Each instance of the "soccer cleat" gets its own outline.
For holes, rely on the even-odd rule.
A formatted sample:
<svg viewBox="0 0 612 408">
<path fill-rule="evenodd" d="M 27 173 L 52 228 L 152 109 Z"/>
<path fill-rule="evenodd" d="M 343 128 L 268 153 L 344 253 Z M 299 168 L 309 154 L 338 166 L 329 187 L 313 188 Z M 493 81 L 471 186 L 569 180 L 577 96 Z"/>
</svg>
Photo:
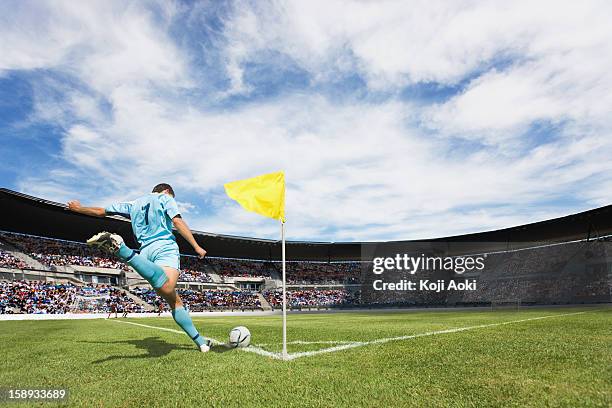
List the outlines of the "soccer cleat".
<svg viewBox="0 0 612 408">
<path fill-rule="evenodd" d="M 204 353 L 210 351 L 212 344 L 211 340 L 208 340 L 207 338 L 206 343 L 205 343 L 200 346 L 200 351 Z"/>
<path fill-rule="evenodd" d="M 120 235 L 114 234 L 107 232 L 100 232 L 87 240 L 87 245 L 95 247 L 108 252 L 114 254 L 119 250 L 124 241 Z"/>
</svg>

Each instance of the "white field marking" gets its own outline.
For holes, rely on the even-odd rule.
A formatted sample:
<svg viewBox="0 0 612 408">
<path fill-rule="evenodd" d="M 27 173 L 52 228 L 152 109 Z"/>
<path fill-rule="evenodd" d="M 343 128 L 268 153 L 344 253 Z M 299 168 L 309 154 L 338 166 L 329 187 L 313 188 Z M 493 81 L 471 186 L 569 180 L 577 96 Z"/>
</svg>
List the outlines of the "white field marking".
<svg viewBox="0 0 612 408">
<path fill-rule="evenodd" d="M 314 341 L 307 341 L 298 340 L 294 341 L 287 342 L 288 345 L 301 345 L 324 344 L 348 344 L 361 343 L 358 341 L 344 341 L 336 340 Z M 282 343 L 258 343 L 257 346 L 263 347 L 275 345 L 282 345 Z"/>
<path fill-rule="evenodd" d="M 246 348 L 237 348 L 241 351 L 250 352 L 264 356 L 278 359 L 282 359 L 281 353 L 276 353 L 265 350 L 253 345 Z M 185 332 L 173 329 L 155 326 L 147 325 L 144 324 L 125 321 L 115 320 L 111 320 L 114 322 L 154 329 L 166 331 L 183 335 L 185 335 Z M 211 340 L 213 344 L 219 345 L 223 343 L 215 339 L 210 337 L 205 337 L 210 340 Z"/>
<path fill-rule="evenodd" d="M 390 342 L 399 341 L 441 334 L 453 333 L 477 329 L 493 327 L 524 322 L 583 314 L 588 312 L 575 312 L 571 313 L 542 316 L 511 321 L 456 328 L 421 333 L 412 335 L 384 338 L 369 341 L 359 342 L 349 342 L 336 346 L 313 351 L 292 353 L 288 353 L 288 355 L 283 357 L 282 353 L 271 352 L 260 348 L 256 346 L 250 346 L 246 348 L 237 348 L 239 350 L 273 358 L 281 360 L 293 360 L 304 357 L 309 357 L 325 353 L 330 353 L 369 345 L 376 344 L 382 344 Z M 184 332 L 172 329 L 130 322 L 114 320 L 115 322 L 128 324 L 177 333 L 184 334 Z M 296 343 L 300 340 L 292 342 L 294 344 L 308 344 L 308 342 Z M 214 343 L 221 344 L 218 340 L 211 339 Z"/>
<path fill-rule="evenodd" d="M 172 332 L 174 333 L 185 334 L 183 331 L 179 331 L 174 329 L 167 328 L 155 326 L 153 326 L 137 323 L 125 321 L 117 320 L 112 320 L 113 322 L 127 324 L 143 327 Z"/>
<path fill-rule="evenodd" d="M 453 333 L 475 329 L 492 327 L 504 325 L 524 322 L 544 319 L 582 314 L 588 312 L 574 312 L 576 313 L 571 313 L 555 315 L 551 315 L 504 322 L 457 328 L 428 332 L 412 335 L 384 338 L 363 342 L 356 342 L 352 344 L 346 344 L 314 351 L 294 353 L 290 353 L 286 356 L 286 360 L 292 360 L 303 357 L 308 357 L 320 354 L 334 352 L 374 344 L 382 344 L 390 342 L 410 339 L 441 334 Z"/>
</svg>

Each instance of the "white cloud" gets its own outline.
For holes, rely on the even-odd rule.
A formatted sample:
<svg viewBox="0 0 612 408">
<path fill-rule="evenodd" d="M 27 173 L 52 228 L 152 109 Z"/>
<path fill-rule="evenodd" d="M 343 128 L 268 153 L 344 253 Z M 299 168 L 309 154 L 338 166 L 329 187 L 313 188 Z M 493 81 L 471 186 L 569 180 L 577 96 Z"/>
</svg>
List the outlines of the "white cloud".
<svg viewBox="0 0 612 408">
<path fill-rule="evenodd" d="M 174 14 L 173 7 L 162 7 L 163 12 L 155 15 L 145 7 L 145 3 L 97 1 L 79 2 L 65 0 L 49 2 L 27 1 L 5 3 L 0 32 L 0 70 L 25 70 L 41 68 L 54 68 L 74 75 L 96 91 L 107 92 L 127 82 L 145 86 L 153 80 L 157 86 L 164 85 L 173 87 L 190 85 L 185 57 L 164 30 Z"/>
<path fill-rule="evenodd" d="M 289 185 L 286 205 L 290 237 L 343 240 L 424 238 L 499 228 L 529 222 L 601 205 L 612 192 L 610 156 L 612 76 L 605 71 L 612 63 L 608 41 L 611 31 L 603 17 L 608 3 L 458 2 L 300 2 L 238 3 L 225 23 L 223 56 L 229 84 L 222 96 L 252 92 L 243 65 L 261 58 L 263 50 L 275 50 L 311 73 L 320 84 L 344 72 L 359 71 L 370 88 L 397 91 L 405 84 L 431 82 L 450 85 L 475 74 L 465 91 L 438 105 L 424 106 L 391 98 L 377 103 L 360 100 L 332 101 L 315 93 L 288 94 L 221 110 L 204 110 L 189 99 L 177 97 L 175 90 L 202 85 L 194 82 L 189 54 L 167 32 L 177 10 L 171 7 L 155 17 L 138 3 L 47 3 L 35 12 L 19 8 L 14 23 L 0 28 L 0 36 L 13 40 L 0 51 L 0 69 L 51 69 L 76 78 L 88 89 L 82 92 L 70 84 L 59 101 L 53 98 L 63 84 L 45 84 L 37 90 L 37 119 L 59 122 L 66 127 L 61 154 L 64 163 L 53 174 L 22 179 L 22 189 L 53 199 L 80 192 L 89 200 L 114 201 L 144 191 L 161 180 L 171 182 L 179 194 L 208 196 L 213 212 L 195 211 L 193 199 L 183 204 L 193 228 L 220 233 L 277 237 L 277 224 L 246 212 L 223 196 L 220 187 L 224 182 L 285 168 Z M 525 131 L 537 120 L 559 125 L 557 133 L 547 141 L 534 141 Z M 511 65 L 474 73 L 497 57 L 513 59 Z M 582 203 L 546 208 L 546 202 L 569 199 Z M 485 143 L 483 149 L 461 149 L 465 141 Z M 75 180 L 74 172 L 94 176 Z M 100 107 L 103 102 L 110 106 L 108 113 Z"/>
<path fill-rule="evenodd" d="M 177 201 L 177 204 L 180 212 L 183 214 L 197 213 L 197 206 L 194 204 L 189 202 L 181 201 Z"/>
<path fill-rule="evenodd" d="M 450 133 L 464 132 L 464 137 L 483 138 L 489 142 L 517 135 L 534 120 L 597 120 L 608 115 L 612 101 L 612 75 L 608 69 L 612 64 L 612 30 L 609 23 L 612 4 L 600 1 L 570 2 L 547 1 L 479 2 L 474 1 L 374 2 L 327 1 L 296 1 L 263 3 L 239 2 L 234 16 L 227 23 L 227 57 L 235 78 L 241 64 L 257 58 L 263 50 L 275 50 L 287 55 L 315 77 L 322 78 L 346 66 L 347 55 L 355 61 L 347 67 L 361 73 L 371 88 L 397 90 L 408 84 L 427 82 L 442 84 L 454 84 L 499 61 L 513 61 L 508 69 L 490 71 L 472 81 L 465 93 L 434 109 L 425 118 L 426 124 Z"/>
<path fill-rule="evenodd" d="M 612 166 L 605 164 L 611 149 L 605 137 L 590 136 L 543 146 L 527 153 L 519 159 L 491 152 L 484 156 L 478 153 L 457 157 L 447 157 L 449 147 L 423 138 L 419 130 L 406 128 L 403 119 L 411 109 L 402 103 L 334 105 L 319 97 L 292 97 L 227 113 L 180 113 L 174 105 L 150 104 L 132 95 L 123 103 L 114 104 L 122 113 L 98 133 L 81 125 L 71 128 L 66 138 L 65 159 L 96 172 L 127 196 L 135 189 L 154 184 L 161 179 L 171 179 L 177 191 L 219 195 L 218 187 L 227 181 L 284 168 L 290 183 L 287 199 L 287 216 L 295 234 L 316 239 L 331 225 L 340 229 L 335 235 L 344 239 L 367 238 L 369 234 L 379 236 L 381 231 L 395 232 L 394 238 L 415 237 L 417 233 L 442 234 L 503 227 L 508 220 L 536 221 L 543 211 L 528 215 L 518 209 L 529 207 L 534 200 L 555 199 L 572 191 L 580 194 L 580 182 Z M 253 215 L 245 214 L 238 206 L 218 198 L 223 205 L 211 220 L 199 219 L 193 226 L 199 229 L 215 228 L 215 232 L 262 235 L 264 229 L 276 235 L 276 228 Z M 477 211 L 457 212 L 455 208 L 489 206 L 515 207 L 516 215 Z M 437 222 L 457 216 L 457 223 Z M 136 111 L 139 119 L 132 120 Z"/>
<path fill-rule="evenodd" d="M 581 44 L 579 39 L 585 39 L 584 32 L 596 33 L 607 22 L 601 17 L 608 6 L 601 2 L 584 2 L 578 3 L 547 1 L 484 2 L 466 1 L 424 1 L 410 2 L 394 1 L 372 2 L 356 2 L 341 0 L 323 1 L 237 2 L 235 14 L 227 21 L 228 57 L 230 61 L 242 61 L 255 56 L 263 49 L 275 49 L 290 56 L 305 68 L 319 75 L 325 70 L 338 68 L 336 64 L 338 55 L 348 53 L 354 56 L 357 65 L 372 87 L 396 87 L 401 84 L 423 82 L 453 83 L 495 57 L 544 53 Z M 598 22 L 596 27 L 585 28 L 584 20 Z M 568 36 L 575 41 L 565 43 Z"/>
</svg>

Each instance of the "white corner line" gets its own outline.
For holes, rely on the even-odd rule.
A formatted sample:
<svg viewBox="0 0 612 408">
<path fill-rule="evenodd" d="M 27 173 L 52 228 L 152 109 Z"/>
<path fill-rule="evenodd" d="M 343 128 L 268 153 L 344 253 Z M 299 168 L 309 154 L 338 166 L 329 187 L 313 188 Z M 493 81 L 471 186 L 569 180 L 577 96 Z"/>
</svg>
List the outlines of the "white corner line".
<svg viewBox="0 0 612 408">
<path fill-rule="evenodd" d="M 302 345 L 325 344 L 335 344 L 333 345 L 342 344 L 346 344 L 361 343 L 358 341 L 350 341 L 332 340 L 314 341 L 310 341 L 296 340 L 287 342 L 288 345 Z M 273 345 L 283 345 L 280 341 L 279 343 L 258 343 L 257 346 L 261 347 L 265 347 Z"/>
<path fill-rule="evenodd" d="M 155 329 L 165 331 L 181 334 L 185 334 L 185 332 L 174 329 L 167 328 L 155 326 L 152 326 L 144 324 L 126 321 L 118 320 L 110 320 L 109 318 L 109 320 L 117 323 L 128 324 L 132 325 L 137 326 Z"/>
<path fill-rule="evenodd" d="M 249 352 L 272 358 L 278 359 L 282 359 L 281 354 L 268 351 L 256 346 L 250 346 L 246 348 L 238 348 L 239 351 Z M 186 335 L 185 332 L 179 330 L 156 326 L 154 326 L 138 323 L 126 321 L 116 320 L 112 320 L 113 322 L 126 324 L 165 331 L 166 331 L 183 335 Z M 215 344 L 223 344 L 223 343 L 213 338 L 205 336 L 209 339 Z"/>
<path fill-rule="evenodd" d="M 441 334 L 445 334 L 471 330 L 524 322 L 544 319 L 582 314 L 588 312 L 574 312 L 576 313 L 571 313 L 555 315 L 550 315 L 511 321 L 456 328 L 436 331 L 426 332 L 418 334 L 378 339 L 370 341 L 361 342 L 357 342 L 350 344 L 346 344 L 314 351 L 305 352 L 291 353 L 286 357 L 286 360 L 294 360 L 298 358 L 307 357 L 325 353 L 330 353 L 348 349 L 360 347 L 373 344 L 382 344 L 390 342 L 406 340 L 421 337 L 431 336 Z"/>
<path fill-rule="evenodd" d="M 280 353 L 268 351 L 257 346 L 252 345 L 246 348 L 239 348 L 240 351 L 249 352 L 268 357 L 280 360 L 289 361 L 304 357 L 309 357 L 321 354 L 335 352 L 375 344 L 380 344 L 442 334 L 446 334 L 505 325 L 545 319 L 583 314 L 588 312 L 579 312 L 542 316 L 511 321 L 471 326 L 434 331 L 426 332 L 417 334 L 377 339 L 369 341 L 356 341 L 352 342 L 344 341 L 313 341 L 315 342 L 296 340 L 287 344 L 340 344 L 336 346 L 313 351 L 292 353 L 284 356 Z M 167 328 L 125 321 L 113 320 L 118 323 L 122 323 L 186 335 L 183 331 Z M 214 344 L 223 344 L 217 340 L 207 337 L 212 340 Z"/>
</svg>

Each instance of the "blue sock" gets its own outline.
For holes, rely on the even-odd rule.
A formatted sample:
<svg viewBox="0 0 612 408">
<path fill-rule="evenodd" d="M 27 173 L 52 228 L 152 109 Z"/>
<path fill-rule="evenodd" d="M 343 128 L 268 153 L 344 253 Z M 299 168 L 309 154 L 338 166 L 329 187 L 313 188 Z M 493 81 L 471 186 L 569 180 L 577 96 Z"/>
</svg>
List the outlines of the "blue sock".
<svg viewBox="0 0 612 408">
<path fill-rule="evenodd" d="M 145 257 L 138 254 L 124 244 L 122 244 L 116 255 L 131 266 L 145 279 L 156 289 L 160 288 L 168 279 L 162 268 L 158 265 L 150 261 Z"/>
<path fill-rule="evenodd" d="M 205 343 L 206 341 L 199 333 L 196 328 L 195 328 L 187 310 L 183 307 L 178 307 L 172 311 L 172 315 L 175 321 L 186 333 L 196 344 L 198 347 Z"/>
</svg>

